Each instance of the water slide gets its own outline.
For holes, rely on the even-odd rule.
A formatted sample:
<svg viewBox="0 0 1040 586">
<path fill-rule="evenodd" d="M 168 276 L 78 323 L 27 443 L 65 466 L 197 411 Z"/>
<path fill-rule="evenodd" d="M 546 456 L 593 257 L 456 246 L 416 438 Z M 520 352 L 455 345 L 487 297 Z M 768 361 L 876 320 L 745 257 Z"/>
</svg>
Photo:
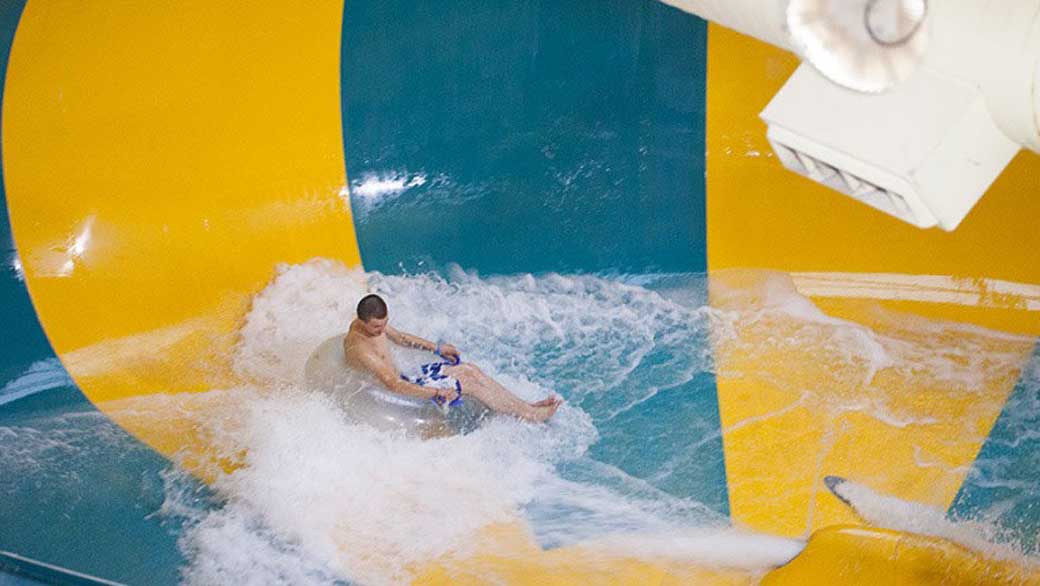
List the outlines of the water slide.
<svg viewBox="0 0 1040 586">
<path fill-rule="evenodd" d="M 700 19 L 698 2 L 418 2 L 90 2 L 5 0 L 0 5 L 0 44 L 4 75 L 0 137 L 4 194 L 0 432 L 0 584 L 981 584 L 1036 584 L 1040 510 L 1040 269 L 1036 220 L 1040 157 L 1015 146 L 962 220 L 933 206 L 929 190 L 880 190 L 923 204 L 908 211 L 857 201 L 803 167 L 791 144 L 815 147 L 758 116 L 789 79 L 802 80 L 797 53 Z M 469 433 L 425 439 L 359 425 L 336 394 L 301 381 L 302 366 L 321 341 L 344 331 L 365 292 L 382 294 L 397 328 L 457 344 L 463 355 L 526 400 L 556 393 L 567 401 L 547 426 L 494 418 Z M 795 105 L 834 118 L 841 111 L 803 95 Z"/>
</svg>

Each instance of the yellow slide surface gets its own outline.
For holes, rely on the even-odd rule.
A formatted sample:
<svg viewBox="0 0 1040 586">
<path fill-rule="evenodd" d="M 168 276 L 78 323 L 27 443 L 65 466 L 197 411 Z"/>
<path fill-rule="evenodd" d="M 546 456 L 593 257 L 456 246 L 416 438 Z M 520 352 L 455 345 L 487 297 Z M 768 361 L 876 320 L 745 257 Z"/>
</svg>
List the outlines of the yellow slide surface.
<svg viewBox="0 0 1040 586">
<path fill-rule="evenodd" d="M 29 2 L 23 13 L 10 59 L 3 113 L 4 171 L 14 235 L 22 254 L 27 284 L 52 345 L 84 393 L 103 410 L 106 401 L 141 394 L 196 391 L 221 387 L 233 380 L 228 357 L 250 299 L 271 279 L 275 264 L 325 256 L 358 266 L 360 259 L 345 190 L 337 52 L 342 2 L 312 2 L 306 11 L 294 11 L 277 2 L 252 3 L 247 11 L 233 4 L 207 2 L 86 4 L 77 2 Z M 162 435 L 130 426 L 130 431 L 168 456 L 182 447 L 182 434 Z"/>
<path fill-rule="evenodd" d="M 878 529 L 844 526 L 832 526 L 817 532 L 801 555 L 789 564 L 770 573 L 762 582 L 762 586 L 782 586 L 836 584 L 852 586 L 871 586 L 880 584 L 906 586 L 937 584 L 952 586 L 964 586 L 985 584 L 1007 586 L 1033 586 L 1040 583 L 1040 574 L 1011 562 L 995 560 L 969 549 L 938 538 Z"/>
</svg>

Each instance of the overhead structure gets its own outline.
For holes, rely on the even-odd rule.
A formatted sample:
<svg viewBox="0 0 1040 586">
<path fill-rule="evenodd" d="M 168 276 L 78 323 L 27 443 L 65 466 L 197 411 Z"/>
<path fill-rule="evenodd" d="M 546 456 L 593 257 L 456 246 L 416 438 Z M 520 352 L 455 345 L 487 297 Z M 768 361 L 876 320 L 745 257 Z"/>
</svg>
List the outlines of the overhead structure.
<svg viewBox="0 0 1040 586">
<path fill-rule="evenodd" d="M 1010 0 L 998 3 L 913 0 L 663 0 L 669 4 L 798 54 L 805 61 L 760 115 L 768 125 L 768 138 L 777 156 L 787 168 L 920 228 L 955 229 L 1022 147 L 1040 153 L 1040 0 Z"/>
</svg>

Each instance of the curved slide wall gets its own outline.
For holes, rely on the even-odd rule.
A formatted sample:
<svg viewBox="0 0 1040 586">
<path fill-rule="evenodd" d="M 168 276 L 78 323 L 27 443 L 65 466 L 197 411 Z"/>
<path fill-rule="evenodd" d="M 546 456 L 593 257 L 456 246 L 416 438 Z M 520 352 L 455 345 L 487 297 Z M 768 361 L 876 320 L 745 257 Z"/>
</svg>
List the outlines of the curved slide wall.
<svg viewBox="0 0 1040 586">
<path fill-rule="evenodd" d="M 2 139 L 4 187 L 13 242 L 4 279 L 5 348 L 0 421 L 5 437 L 1 549 L 131 584 L 176 582 L 193 550 L 178 546 L 179 524 L 154 513 L 170 500 L 165 457 L 175 457 L 206 482 L 217 473 L 201 465 L 211 447 L 190 411 L 162 412 L 162 424 L 115 405 L 140 396 L 205 392 L 241 382 L 232 359 L 254 296 L 272 281 L 280 264 L 295 265 L 319 257 L 389 275 L 431 272 L 480 280 L 490 275 L 590 275 L 674 295 L 691 292 L 730 335 L 697 334 L 692 344 L 711 349 L 711 364 L 608 418 L 609 401 L 562 386 L 558 390 L 592 418 L 600 439 L 588 448 L 591 459 L 753 531 L 798 538 L 831 524 L 862 521 L 821 485 L 825 474 L 842 475 L 870 489 L 949 512 L 951 520 L 984 512 L 1026 549 L 1036 547 L 1036 441 L 1025 433 L 1038 415 L 1032 336 L 1037 334 L 1035 239 L 1030 213 L 1040 162 L 1023 153 L 956 233 L 919 232 L 789 174 L 771 157 L 757 113 L 796 65 L 789 56 L 659 4 L 460 3 L 434 9 L 403 2 L 311 3 L 301 12 L 276 4 L 86 5 L 31 1 L 2 6 L 10 53 L 4 88 Z M 517 581 L 583 575 L 587 555 L 570 543 L 557 548 L 534 524 L 538 548 L 519 556 L 522 569 L 488 566 Z M 630 560 L 596 565 L 600 578 L 648 584 L 674 575 L 652 564 Z M 850 358 L 832 350 L 848 336 L 867 336 L 867 350 Z M 502 537 L 524 552 L 530 539 Z M 892 524 L 883 512 L 869 522 Z M 786 304 L 771 314 L 777 294 Z"/>
</svg>

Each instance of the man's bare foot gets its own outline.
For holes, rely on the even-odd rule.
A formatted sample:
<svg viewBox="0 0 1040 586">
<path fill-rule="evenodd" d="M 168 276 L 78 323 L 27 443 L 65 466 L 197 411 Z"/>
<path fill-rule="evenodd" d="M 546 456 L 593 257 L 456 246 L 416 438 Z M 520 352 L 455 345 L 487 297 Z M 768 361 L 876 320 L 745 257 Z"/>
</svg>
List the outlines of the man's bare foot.
<svg viewBox="0 0 1040 586">
<path fill-rule="evenodd" d="M 549 419 L 557 410 L 562 402 L 563 401 L 557 401 L 547 405 L 539 406 L 534 407 L 532 415 L 530 418 L 531 421 L 539 422 L 543 422 Z"/>
<path fill-rule="evenodd" d="M 534 407 L 545 407 L 551 405 L 558 404 L 562 403 L 562 398 L 554 395 L 530 404 Z"/>
</svg>

